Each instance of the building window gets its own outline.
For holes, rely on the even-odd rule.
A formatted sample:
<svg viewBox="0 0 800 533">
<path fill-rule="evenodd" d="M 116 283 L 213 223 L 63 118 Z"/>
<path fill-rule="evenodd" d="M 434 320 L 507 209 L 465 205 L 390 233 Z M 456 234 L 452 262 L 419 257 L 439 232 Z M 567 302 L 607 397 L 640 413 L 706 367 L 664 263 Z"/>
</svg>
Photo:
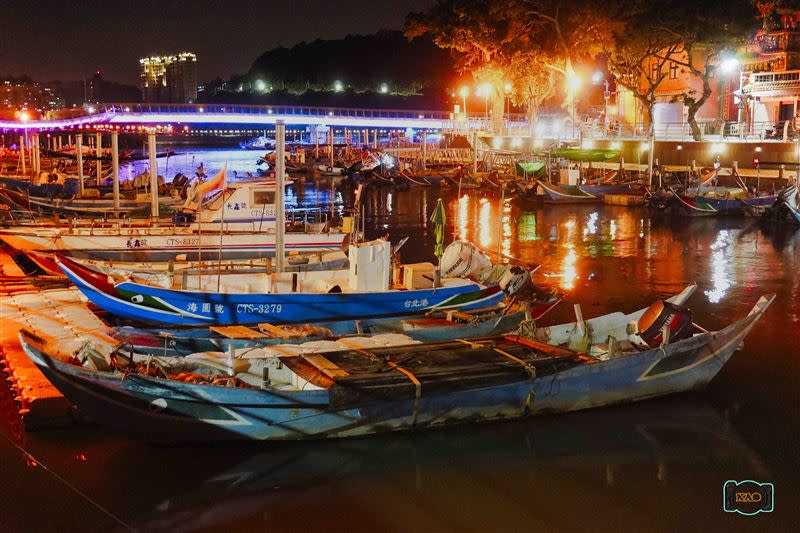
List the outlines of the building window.
<svg viewBox="0 0 800 533">
<path fill-rule="evenodd" d="M 677 79 L 678 77 L 678 66 L 675 62 L 671 62 L 670 65 L 669 75 L 670 79 Z"/>
<path fill-rule="evenodd" d="M 658 79 L 661 73 L 660 71 L 660 67 L 657 63 L 652 66 L 652 80 L 654 81 Z"/>
</svg>

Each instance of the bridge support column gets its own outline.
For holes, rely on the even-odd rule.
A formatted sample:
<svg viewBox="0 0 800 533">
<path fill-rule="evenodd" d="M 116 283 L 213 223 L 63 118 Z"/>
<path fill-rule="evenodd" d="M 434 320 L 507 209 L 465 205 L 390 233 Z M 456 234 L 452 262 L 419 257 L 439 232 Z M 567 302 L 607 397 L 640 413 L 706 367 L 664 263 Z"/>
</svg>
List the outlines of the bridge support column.
<svg viewBox="0 0 800 533">
<path fill-rule="evenodd" d="M 75 138 L 76 154 L 78 170 L 78 180 L 79 194 L 81 198 L 84 196 L 84 179 L 83 156 L 83 134 L 76 134 Z"/>
<path fill-rule="evenodd" d="M 97 181 L 98 185 L 100 185 L 102 173 L 102 163 L 101 159 L 102 155 L 102 134 L 97 132 L 95 139 L 95 154 L 97 158 L 96 163 L 96 169 Z"/>
<path fill-rule="evenodd" d="M 41 147 L 40 145 L 41 137 L 39 132 L 36 132 L 34 139 L 34 151 L 35 165 L 37 176 L 41 171 Z"/>
<path fill-rule="evenodd" d="M 378 130 L 377 128 L 373 130 L 373 148 L 376 149 L 378 148 Z"/>
<path fill-rule="evenodd" d="M 19 140 L 20 160 L 21 160 L 22 174 L 27 174 L 26 162 L 25 143 L 25 139 L 24 135 L 21 135 Z"/>
<path fill-rule="evenodd" d="M 148 140 L 149 164 L 149 170 L 151 202 L 151 220 L 156 221 L 159 216 L 158 189 L 158 173 L 156 157 L 156 137 L 155 133 L 148 133 Z"/>
<path fill-rule="evenodd" d="M 120 213 L 119 166 L 119 157 L 118 144 L 119 132 L 111 132 L 111 156 L 113 187 L 114 211 L 115 218 L 120 218 Z"/>
</svg>

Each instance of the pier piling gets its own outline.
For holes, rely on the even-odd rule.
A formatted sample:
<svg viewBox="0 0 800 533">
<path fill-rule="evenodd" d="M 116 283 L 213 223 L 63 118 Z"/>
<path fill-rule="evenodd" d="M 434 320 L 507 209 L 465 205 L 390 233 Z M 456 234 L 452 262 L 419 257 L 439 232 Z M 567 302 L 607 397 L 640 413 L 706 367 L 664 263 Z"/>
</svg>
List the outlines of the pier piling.
<svg viewBox="0 0 800 533">
<path fill-rule="evenodd" d="M 276 143 L 276 186 L 275 209 L 276 239 L 276 272 L 284 272 L 284 240 L 285 218 L 285 127 L 283 120 L 278 120 L 275 125 Z"/>
<path fill-rule="evenodd" d="M 158 219 L 159 215 L 158 190 L 158 174 L 156 156 L 156 137 L 155 133 L 148 133 L 149 168 L 151 203 L 151 218 L 154 222 Z"/>
<path fill-rule="evenodd" d="M 78 178 L 79 194 L 82 199 L 84 195 L 84 178 L 83 155 L 83 135 L 79 133 L 75 136 L 76 146 L 76 152 L 78 171 Z"/>
<path fill-rule="evenodd" d="M 114 214 L 115 218 L 119 218 L 120 214 L 120 202 L 119 179 L 119 163 L 118 140 L 119 135 L 116 131 L 111 134 L 111 151 L 113 188 L 114 208 Z"/>
</svg>

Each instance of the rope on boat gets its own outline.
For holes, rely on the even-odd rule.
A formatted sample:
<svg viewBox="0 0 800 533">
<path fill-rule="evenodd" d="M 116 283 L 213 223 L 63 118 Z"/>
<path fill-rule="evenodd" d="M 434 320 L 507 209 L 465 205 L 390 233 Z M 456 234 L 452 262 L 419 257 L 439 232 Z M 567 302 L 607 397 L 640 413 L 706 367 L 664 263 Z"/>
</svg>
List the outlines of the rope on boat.
<svg viewBox="0 0 800 533">
<path fill-rule="evenodd" d="M 412 427 L 416 426 L 419 410 L 419 406 L 421 395 L 421 383 L 412 372 L 402 367 L 397 363 L 388 359 L 385 365 L 405 375 L 415 385 L 415 399 L 411 423 Z M 380 359 L 377 355 L 353 343 L 349 342 L 344 339 L 339 339 L 337 342 L 351 349 L 356 352 L 366 356 L 374 361 Z"/>
<path fill-rule="evenodd" d="M 411 423 L 412 427 L 416 426 L 421 395 L 421 383 L 412 372 L 400 366 L 396 363 L 392 361 L 387 361 L 387 365 L 400 372 L 410 379 L 415 386 L 415 399 Z"/>
<path fill-rule="evenodd" d="M 515 333 L 515 335 L 532 339 L 536 339 L 536 332 L 537 326 L 535 320 L 524 320 L 520 322 L 520 323 Z"/>
</svg>

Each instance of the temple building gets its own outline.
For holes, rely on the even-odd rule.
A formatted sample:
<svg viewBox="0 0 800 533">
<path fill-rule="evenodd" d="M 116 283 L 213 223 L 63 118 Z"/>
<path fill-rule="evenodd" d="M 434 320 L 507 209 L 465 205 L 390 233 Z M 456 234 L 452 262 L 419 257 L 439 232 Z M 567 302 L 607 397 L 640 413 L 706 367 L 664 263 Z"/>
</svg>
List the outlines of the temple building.
<svg viewBox="0 0 800 533">
<path fill-rule="evenodd" d="M 747 45 L 747 57 L 742 62 L 742 88 L 743 116 L 740 121 L 747 124 L 748 129 L 751 133 L 778 136 L 782 136 L 790 130 L 797 130 L 800 123 L 796 118 L 800 115 L 800 107 L 797 102 L 800 97 L 800 11 L 779 10 L 776 16 L 772 17 L 765 22 L 764 26 Z"/>
</svg>

